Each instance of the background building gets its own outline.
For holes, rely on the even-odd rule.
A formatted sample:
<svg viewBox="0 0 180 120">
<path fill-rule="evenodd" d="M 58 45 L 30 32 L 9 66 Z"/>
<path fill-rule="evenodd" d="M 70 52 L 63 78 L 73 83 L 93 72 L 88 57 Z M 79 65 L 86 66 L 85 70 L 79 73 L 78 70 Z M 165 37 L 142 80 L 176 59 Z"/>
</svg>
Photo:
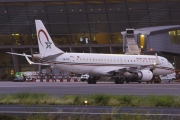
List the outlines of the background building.
<svg viewBox="0 0 180 120">
<path fill-rule="evenodd" d="M 24 71 L 37 70 L 39 66 L 32 66 L 28 64 L 24 57 L 14 56 L 4 53 L 9 51 L 12 52 L 24 53 L 30 54 L 38 52 L 37 40 L 35 26 L 35 19 L 39 19 L 42 20 L 56 45 L 61 49 L 68 52 L 103 53 L 116 53 L 118 54 L 123 52 L 122 47 L 122 42 L 123 38 L 121 32 L 128 28 L 135 28 L 135 29 L 147 27 L 170 25 L 180 25 L 180 0 L 15 0 L 1 0 L 0 5 L 0 74 L 12 74 L 16 71 Z M 170 44 L 177 44 L 180 48 L 180 34 L 178 30 L 171 30 L 169 33 L 172 39 L 170 39 Z M 178 56 L 180 54 L 173 54 L 174 56 Z M 172 56 L 169 59 L 173 62 Z M 169 53 L 170 56 L 173 53 Z"/>
</svg>

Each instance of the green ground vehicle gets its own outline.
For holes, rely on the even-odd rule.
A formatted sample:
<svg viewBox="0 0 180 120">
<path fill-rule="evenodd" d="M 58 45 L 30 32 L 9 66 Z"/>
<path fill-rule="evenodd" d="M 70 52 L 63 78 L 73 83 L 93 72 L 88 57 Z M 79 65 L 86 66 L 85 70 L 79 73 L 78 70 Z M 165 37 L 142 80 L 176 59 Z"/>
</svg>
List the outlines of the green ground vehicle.
<svg viewBox="0 0 180 120">
<path fill-rule="evenodd" d="M 26 76 L 22 73 L 24 72 L 16 72 L 15 75 L 14 81 L 17 82 L 22 82 L 26 80 Z"/>
</svg>

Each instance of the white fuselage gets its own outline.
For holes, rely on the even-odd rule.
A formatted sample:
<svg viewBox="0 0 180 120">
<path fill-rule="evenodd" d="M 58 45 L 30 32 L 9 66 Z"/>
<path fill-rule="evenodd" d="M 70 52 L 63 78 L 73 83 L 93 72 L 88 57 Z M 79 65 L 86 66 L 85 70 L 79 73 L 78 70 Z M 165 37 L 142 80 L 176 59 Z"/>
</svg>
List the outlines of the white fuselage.
<svg viewBox="0 0 180 120">
<path fill-rule="evenodd" d="M 51 60 L 54 64 L 54 67 L 69 71 L 76 73 L 81 73 L 79 74 L 87 73 L 97 75 L 107 75 L 107 72 L 114 70 L 117 70 L 130 67 L 133 68 L 137 68 L 140 66 L 146 66 L 150 65 L 152 67 L 153 64 L 156 63 L 156 56 L 148 55 L 132 55 L 112 54 L 102 54 L 82 53 L 64 53 L 55 59 Z M 153 72 L 154 75 L 165 75 L 170 74 L 174 72 L 174 67 L 170 64 L 166 58 L 158 56 L 158 58 L 160 62 L 160 64 L 156 66 Z M 142 69 L 151 69 L 147 67 L 146 67 Z"/>
</svg>

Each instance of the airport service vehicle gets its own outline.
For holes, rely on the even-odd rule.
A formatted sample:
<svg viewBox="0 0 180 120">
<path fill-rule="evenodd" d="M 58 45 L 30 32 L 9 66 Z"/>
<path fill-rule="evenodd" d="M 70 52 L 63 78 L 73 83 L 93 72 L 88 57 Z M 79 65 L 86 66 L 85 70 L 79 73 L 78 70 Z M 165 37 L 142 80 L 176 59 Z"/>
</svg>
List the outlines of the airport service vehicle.
<svg viewBox="0 0 180 120">
<path fill-rule="evenodd" d="M 25 71 L 27 72 L 23 72 L 23 74 L 26 78 L 26 80 L 31 81 L 32 81 L 33 78 L 36 78 L 36 75 L 39 73 L 36 71 Z"/>
<path fill-rule="evenodd" d="M 126 78 L 126 77 L 130 77 L 134 79 L 136 81 L 149 81 L 156 75 L 165 75 L 170 74 L 174 72 L 174 68 L 166 58 L 159 56 L 156 55 L 158 54 L 152 55 L 136 55 L 114 54 L 107 54 L 85 53 L 66 53 L 55 46 L 51 38 L 41 20 L 35 20 L 37 35 L 39 50 L 40 54 L 36 54 L 28 55 L 24 53 L 23 54 L 15 53 L 8 52 L 8 53 L 16 55 L 24 56 L 30 64 L 41 65 L 48 65 L 52 67 L 53 68 L 58 68 L 75 73 L 82 74 L 86 73 L 90 76 L 88 80 L 87 79 L 88 84 L 96 84 L 97 80 L 100 79 L 100 76 L 107 76 L 112 78 L 115 82 L 115 84 L 123 84 Z M 34 62 L 29 59 L 30 57 L 34 59 L 39 60 L 39 62 Z"/>
<path fill-rule="evenodd" d="M 14 78 L 14 82 L 24 82 L 25 81 L 25 77 L 21 76 L 16 77 Z"/>
<path fill-rule="evenodd" d="M 15 75 L 14 82 L 22 82 L 26 80 L 26 78 L 23 73 L 24 72 L 16 72 Z"/>
<path fill-rule="evenodd" d="M 160 75 L 160 79 L 165 82 L 170 82 L 176 80 L 176 74 L 174 73 L 166 75 Z"/>
<path fill-rule="evenodd" d="M 33 78 L 36 78 L 36 76 L 38 72 L 36 71 L 28 71 L 24 72 L 17 72 L 16 71 L 14 80 L 15 82 L 22 81 L 26 81 L 24 80 L 32 81 Z"/>
<path fill-rule="evenodd" d="M 82 82 L 83 81 L 84 81 L 89 79 L 89 75 L 87 74 L 83 74 L 83 76 L 82 74 L 80 78 Z"/>
</svg>

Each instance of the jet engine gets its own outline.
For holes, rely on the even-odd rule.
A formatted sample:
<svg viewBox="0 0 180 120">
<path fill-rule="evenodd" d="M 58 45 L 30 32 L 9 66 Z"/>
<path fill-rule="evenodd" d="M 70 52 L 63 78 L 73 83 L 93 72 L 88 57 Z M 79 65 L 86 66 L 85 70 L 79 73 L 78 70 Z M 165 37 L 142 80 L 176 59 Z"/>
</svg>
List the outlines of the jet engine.
<svg viewBox="0 0 180 120">
<path fill-rule="evenodd" d="M 37 60 L 43 58 L 43 55 L 39 54 L 33 54 L 32 57 Z"/>
<path fill-rule="evenodd" d="M 138 80 L 144 81 L 148 81 L 152 79 L 153 77 L 153 73 L 149 70 L 139 70 L 141 71 L 137 72 L 136 77 Z"/>
</svg>

